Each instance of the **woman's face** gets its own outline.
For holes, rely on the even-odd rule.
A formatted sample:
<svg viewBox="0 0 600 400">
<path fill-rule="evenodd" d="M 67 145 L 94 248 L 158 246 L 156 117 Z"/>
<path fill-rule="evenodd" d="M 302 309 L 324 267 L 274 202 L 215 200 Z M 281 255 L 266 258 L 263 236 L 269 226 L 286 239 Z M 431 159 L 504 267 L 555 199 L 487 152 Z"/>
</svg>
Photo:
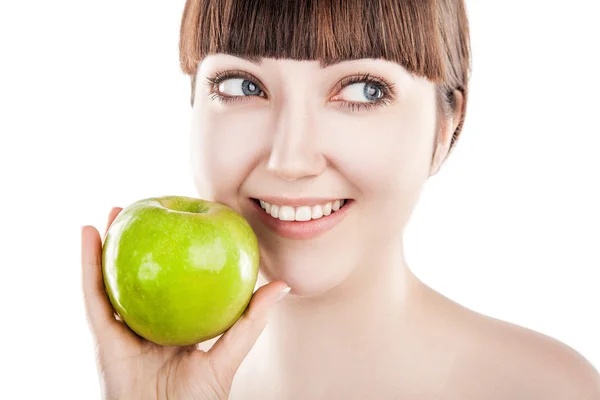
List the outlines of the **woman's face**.
<svg viewBox="0 0 600 400">
<path fill-rule="evenodd" d="M 192 157 L 195 182 L 200 197 L 226 204 L 244 216 L 256 232 L 260 246 L 262 274 L 270 280 L 283 279 L 297 295 L 310 295 L 322 293 L 338 285 L 356 271 L 375 268 L 401 246 L 402 233 L 430 171 L 436 124 L 436 106 L 435 85 L 425 79 L 414 76 L 397 63 L 371 59 L 353 60 L 321 68 L 318 61 L 279 60 L 264 58 L 260 65 L 230 55 L 218 54 L 206 57 L 200 65 L 197 74 L 192 127 Z"/>
</svg>

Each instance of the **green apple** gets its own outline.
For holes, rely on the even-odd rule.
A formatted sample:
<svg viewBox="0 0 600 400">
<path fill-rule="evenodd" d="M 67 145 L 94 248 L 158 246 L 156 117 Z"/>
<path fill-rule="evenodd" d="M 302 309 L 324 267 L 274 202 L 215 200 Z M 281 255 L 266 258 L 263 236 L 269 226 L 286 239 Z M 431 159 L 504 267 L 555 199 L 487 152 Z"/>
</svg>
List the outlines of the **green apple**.
<svg viewBox="0 0 600 400">
<path fill-rule="evenodd" d="M 258 275 L 259 253 L 257 239 L 248 222 L 232 209 L 222 204 L 182 196 L 166 196 L 140 200 L 123 209 L 110 226 L 103 246 L 102 269 L 106 292 L 115 310 L 130 329 L 140 336 L 160 345 L 179 346 L 194 344 L 216 337 L 234 324 L 244 312 L 250 301 Z"/>
</svg>

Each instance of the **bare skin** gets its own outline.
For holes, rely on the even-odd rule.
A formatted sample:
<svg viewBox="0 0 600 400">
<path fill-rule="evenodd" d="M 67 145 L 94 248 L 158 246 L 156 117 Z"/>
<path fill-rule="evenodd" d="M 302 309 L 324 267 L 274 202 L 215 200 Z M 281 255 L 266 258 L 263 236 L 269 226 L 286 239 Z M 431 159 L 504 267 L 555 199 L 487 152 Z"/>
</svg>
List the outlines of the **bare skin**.
<svg viewBox="0 0 600 400">
<path fill-rule="evenodd" d="M 98 274 L 100 243 L 98 233 L 87 227 L 83 233 L 84 288 L 92 330 L 97 337 L 102 385 L 108 398 L 130 398 L 147 389 L 140 398 L 185 398 L 251 400 L 362 399 L 600 400 L 600 378 L 597 371 L 579 354 L 552 338 L 468 310 L 427 287 L 412 274 L 404 258 L 403 232 L 426 181 L 440 170 L 449 152 L 452 135 L 460 121 L 463 97 L 455 92 L 457 108 L 438 125 L 434 84 L 411 74 L 398 64 L 373 59 L 351 60 L 322 69 L 316 61 L 263 59 L 259 65 L 230 55 L 220 54 L 204 58 L 198 69 L 192 121 L 191 150 L 195 183 L 200 197 L 226 204 L 246 218 L 258 236 L 261 258 L 261 275 L 268 284 L 257 291 L 247 317 L 216 341 L 202 343 L 200 349 L 164 349 L 131 337 L 109 311 Z M 266 225 L 264 211 L 251 200 L 263 197 L 353 200 L 343 219 L 330 230 L 315 237 L 291 240 Z M 364 82 L 338 88 L 337 83 L 352 75 L 369 73 L 393 84 L 395 95 L 386 105 L 358 111 L 337 107 L 342 100 L 366 104 Z M 243 77 L 230 77 L 220 88 L 223 96 L 238 97 L 232 102 L 217 101 L 207 82 L 225 71 L 243 71 Z M 274 307 L 277 294 L 287 284 L 292 291 Z M 216 362 L 221 368 L 208 368 Z"/>
<path fill-rule="evenodd" d="M 299 325 L 271 322 L 240 368 L 235 379 L 230 399 L 324 399 L 329 398 L 362 399 L 366 398 L 435 400 L 484 399 L 495 400 L 520 399 L 591 400 L 600 399 L 600 377 L 590 363 L 571 348 L 549 337 L 527 329 L 479 314 L 463 307 L 429 288 L 411 274 L 410 304 L 399 310 L 397 317 L 382 323 L 379 327 L 356 324 L 351 338 L 342 334 L 336 318 L 313 334 Z M 290 296 L 277 307 L 277 317 L 292 307 L 295 300 Z"/>
<path fill-rule="evenodd" d="M 101 242 L 99 232 L 93 227 L 87 226 L 82 228 L 82 281 L 87 319 L 95 344 L 97 365 L 103 399 L 144 399 L 193 399 L 206 400 L 227 399 L 235 372 L 266 324 L 269 309 L 279 297 L 280 291 L 286 287 L 282 282 L 272 282 L 256 291 L 246 312 L 227 333 L 222 336 L 208 352 L 192 346 L 182 347 L 163 347 L 143 339 L 131 331 L 121 320 L 117 319 L 105 293 L 101 270 Z M 109 215 L 108 227 L 122 209 L 114 208 Z"/>
<path fill-rule="evenodd" d="M 238 371 L 231 393 L 231 399 L 363 399 L 367 398 L 448 399 L 563 399 L 600 397 L 599 375 L 585 359 L 563 344 L 539 334 L 470 311 L 428 288 L 412 274 L 404 259 L 403 230 L 427 179 L 439 171 L 449 153 L 451 136 L 460 121 L 463 99 L 457 91 L 455 113 L 436 126 L 435 89 L 429 81 L 413 76 L 397 64 L 376 60 L 353 60 L 322 69 L 316 61 L 263 59 L 259 66 L 226 54 L 208 56 L 199 66 L 192 125 L 192 155 L 196 185 L 200 195 L 229 205 L 246 217 L 259 237 L 262 273 L 266 281 L 281 279 L 293 290 L 276 308 L 266 330 Z M 263 196 L 349 198 L 356 200 L 343 222 L 315 239 L 295 240 L 282 237 L 265 226 L 247 199 Z M 385 106 L 350 113 L 337 107 L 340 100 L 365 102 L 361 83 L 332 91 L 338 81 L 357 72 L 372 74 L 394 84 L 397 96 Z M 222 88 L 222 96 L 237 96 L 237 102 L 223 104 L 214 100 L 205 83 L 207 77 L 224 70 L 242 71 L 261 92 L 258 96 L 242 95 L 242 79 L 231 78 Z"/>
</svg>

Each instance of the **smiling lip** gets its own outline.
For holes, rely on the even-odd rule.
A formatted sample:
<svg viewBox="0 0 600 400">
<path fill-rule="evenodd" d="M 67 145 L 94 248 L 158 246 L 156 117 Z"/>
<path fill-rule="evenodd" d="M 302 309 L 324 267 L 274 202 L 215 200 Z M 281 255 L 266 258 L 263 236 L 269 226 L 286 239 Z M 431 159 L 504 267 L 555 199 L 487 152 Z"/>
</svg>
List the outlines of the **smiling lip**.
<svg viewBox="0 0 600 400">
<path fill-rule="evenodd" d="M 343 207 L 327 216 L 307 221 L 282 221 L 267 214 L 255 200 L 251 198 L 250 201 L 261 222 L 276 233 L 284 237 L 292 239 L 311 239 L 328 231 L 340 222 L 345 216 L 349 208 L 353 205 L 354 201 L 350 199 L 347 200 Z M 262 197 L 260 199 L 271 203 L 281 205 L 298 206 L 319 204 L 326 203 L 333 200 L 311 198 L 297 199 L 290 199 Z"/>
</svg>

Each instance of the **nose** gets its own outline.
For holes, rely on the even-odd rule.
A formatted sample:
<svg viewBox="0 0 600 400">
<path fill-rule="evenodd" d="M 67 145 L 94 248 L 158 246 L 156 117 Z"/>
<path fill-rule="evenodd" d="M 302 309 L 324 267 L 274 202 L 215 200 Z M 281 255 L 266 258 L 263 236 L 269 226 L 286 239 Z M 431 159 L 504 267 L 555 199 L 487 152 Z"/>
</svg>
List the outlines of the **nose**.
<svg viewBox="0 0 600 400">
<path fill-rule="evenodd" d="M 291 181 L 306 177 L 312 177 L 320 175 L 326 167 L 326 159 L 319 148 L 318 138 L 314 123 L 314 116 L 307 107 L 300 107 L 295 103 L 281 109 L 277 123 L 270 155 L 267 165 L 267 169 L 283 179 Z"/>
</svg>

